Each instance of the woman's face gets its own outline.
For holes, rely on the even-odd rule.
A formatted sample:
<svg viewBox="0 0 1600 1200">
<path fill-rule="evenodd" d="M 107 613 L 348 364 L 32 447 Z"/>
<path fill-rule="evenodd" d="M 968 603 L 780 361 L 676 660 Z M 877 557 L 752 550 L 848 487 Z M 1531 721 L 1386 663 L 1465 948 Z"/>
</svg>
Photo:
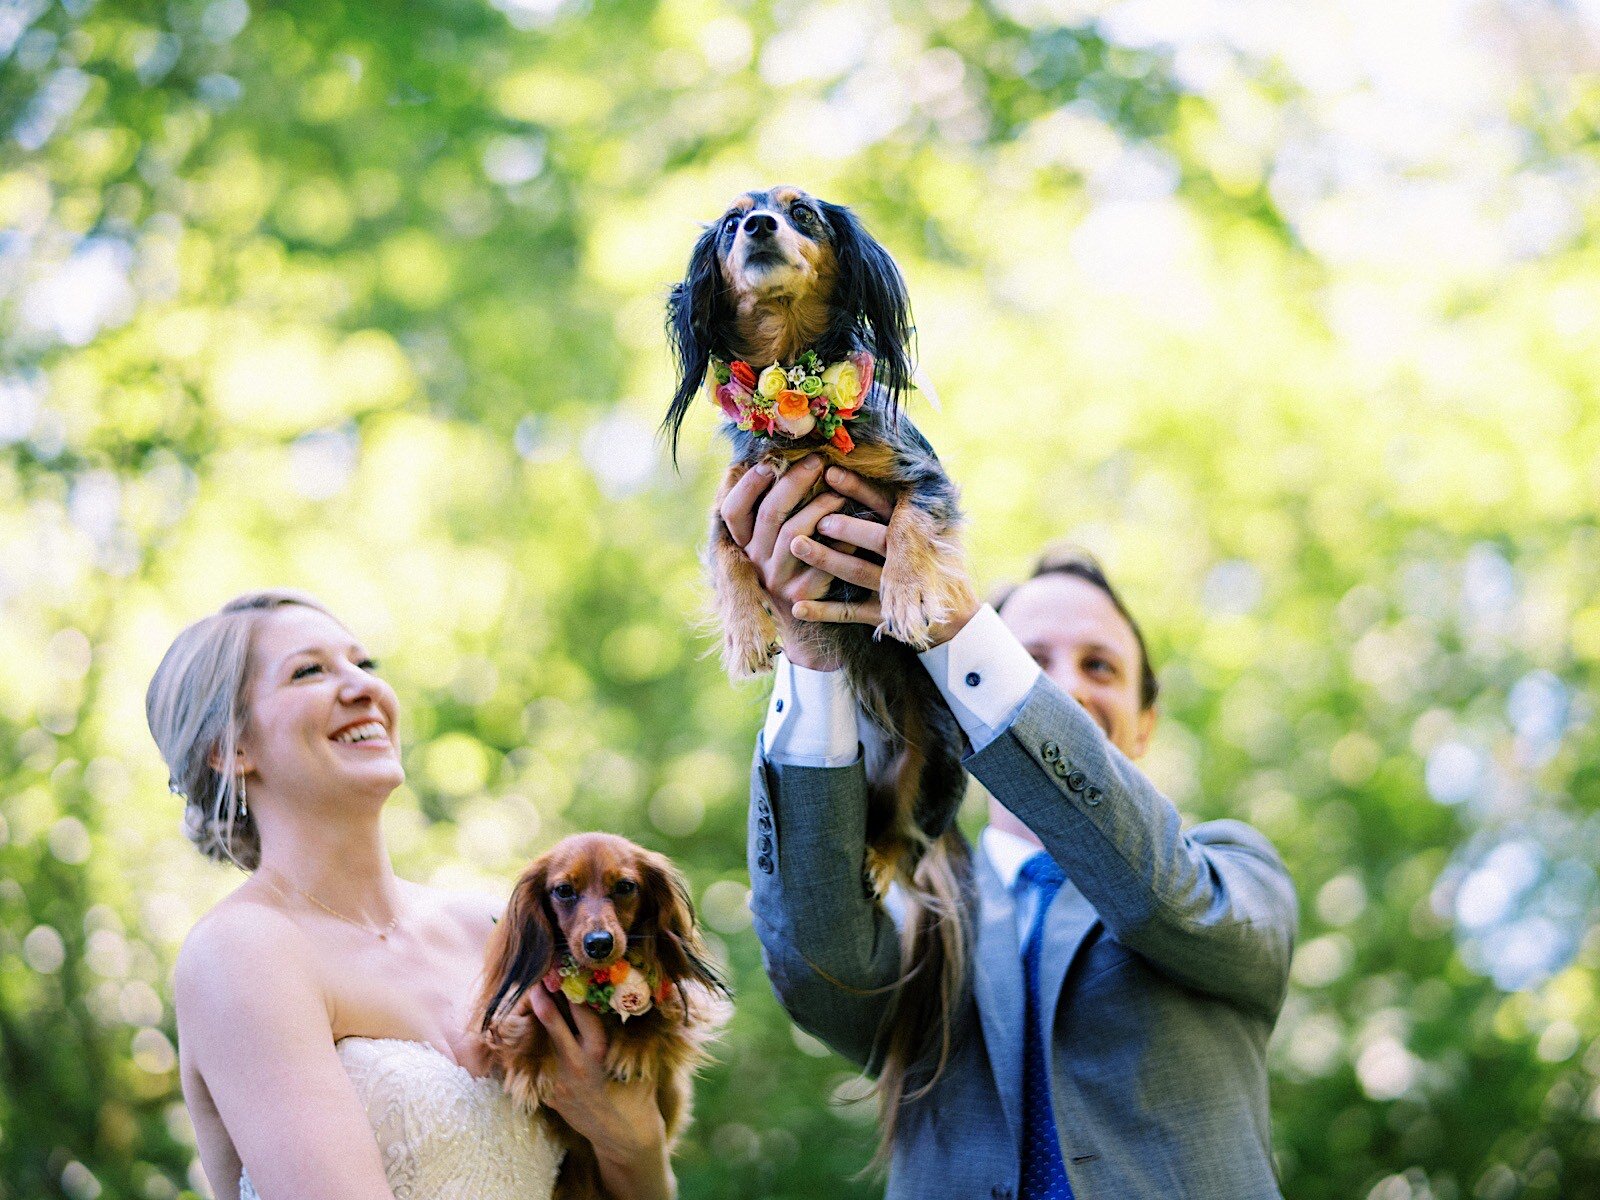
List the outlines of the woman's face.
<svg viewBox="0 0 1600 1200">
<path fill-rule="evenodd" d="M 1102 589 L 1082 579 L 1064 574 L 1044 574 L 1019 585 L 1006 600 L 1001 613 L 1003 620 L 1052 681 L 1079 702 L 1110 740 L 1131 759 L 1143 755 L 1155 726 L 1156 710 L 1141 708 L 1140 677 L 1142 661 L 1135 632 Z"/>
<path fill-rule="evenodd" d="M 375 674 L 375 665 L 347 629 L 323 612 L 298 604 L 275 609 L 257 625 L 252 646 L 252 676 L 249 686 L 249 720 L 241 741 L 245 769 L 276 793 L 344 797 L 362 793 L 383 799 L 404 780 L 397 729 L 398 703 L 392 688 Z"/>
</svg>

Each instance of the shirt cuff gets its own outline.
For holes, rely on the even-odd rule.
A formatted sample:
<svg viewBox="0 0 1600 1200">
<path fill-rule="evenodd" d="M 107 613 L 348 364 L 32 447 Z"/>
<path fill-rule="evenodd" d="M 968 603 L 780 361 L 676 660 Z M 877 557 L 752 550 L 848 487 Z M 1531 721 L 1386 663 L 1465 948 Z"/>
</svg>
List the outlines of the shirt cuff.
<svg viewBox="0 0 1600 1200">
<path fill-rule="evenodd" d="M 776 658 L 773 690 L 763 734 L 766 758 L 777 765 L 809 767 L 840 767 L 852 765 L 859 757 L 856 706 L 843 671 L 817 671 L 798 666 L 781 654 Z"/>
<path fill-rule="evenodd" d="M 1004 624 L 992 606 L 985 603 L 954 638 L 921 654 L 920 658 L 966 734 L 975 753 L 994 740 L 1015 718 L 1037 680 L 1041 669 Z"/>
</svg>

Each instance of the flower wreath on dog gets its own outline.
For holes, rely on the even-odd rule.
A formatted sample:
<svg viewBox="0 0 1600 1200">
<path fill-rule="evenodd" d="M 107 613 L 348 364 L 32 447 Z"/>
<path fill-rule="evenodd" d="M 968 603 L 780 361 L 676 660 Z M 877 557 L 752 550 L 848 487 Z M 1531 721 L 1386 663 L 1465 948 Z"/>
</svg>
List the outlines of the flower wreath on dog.
<svg viewBox="0 0 1600 1200">
<path fill-rule="evenodd" d="M 543 983 L 550 992 L 560 991 L 573 1003 L 582 1003 L 598 1013 L 615 1011 L 624 1023 L 632 1016 L 641 1016 L 666 1000 L 671 986 L 656 970 L 642 961 L 634 961 L 624 958 L 604 968 L 587 968 L 579 965 L 570 954 L 564 954 L 560 964 L 547 974 Z"/>
<path fill-rule="evenodd" d="M 775 363 L 758 372 L 744 360 L 725 361 L 712 357 L 707 378 L 711 399 L 739 429 L 775 439 L 798 440 L 815 432 L 842 453 L 849 453 L 855 446 L 844 424 L 857 416 L 872 386 L 874 358 L 862 350 L 825 367 L 814 350 L 805 352 L 789 368 Z"/>
</svg>

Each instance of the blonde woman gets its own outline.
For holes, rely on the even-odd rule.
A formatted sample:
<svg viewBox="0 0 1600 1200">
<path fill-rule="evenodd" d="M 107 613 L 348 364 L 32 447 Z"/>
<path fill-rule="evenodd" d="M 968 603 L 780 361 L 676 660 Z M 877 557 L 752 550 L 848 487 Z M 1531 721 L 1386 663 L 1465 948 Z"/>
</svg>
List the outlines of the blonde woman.
<svg viewBox="0 0 1600 1200">
<path fill-rule="evenodd" d="M 562 1154 L 542 1120 L 517 1111 L 483 1072 L 466 1023 L 498 905 L 401 880 L 390 864 L 379 822 L 382 806 L 403 777 L 397 733 L 398 700 L 350 631 L 315 600 L 289 591 L 241 596 L 180 633 L 158 668 L 147 694 L 148 722 L 186 808 L 189 835 L 207 856 L 239 865 L 250 877 L 197 923 L 179 954 L 175 986 L 182 1083 L 207 1177 L 219 1198 L 292 1200 L 548 1200 Z M 605 1034 L 596 1015 L 577 1005 L 572 1029 L 543 989 L 532 989 L 521 1015 L 546 1025 L 567 1069 L 554 1108 L 599 1151 L 605 1185 L 613 1197 L 668 1198 L 676 1192 L 660 1115 L 648 1088 L 613 1083 L 601 1071 Z"/>
</svg>

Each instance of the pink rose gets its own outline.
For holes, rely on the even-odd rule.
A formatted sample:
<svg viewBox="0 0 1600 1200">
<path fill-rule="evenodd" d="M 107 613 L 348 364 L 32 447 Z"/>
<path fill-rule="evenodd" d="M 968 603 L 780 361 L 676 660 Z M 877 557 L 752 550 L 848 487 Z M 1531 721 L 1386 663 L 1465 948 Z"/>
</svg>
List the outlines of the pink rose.
<svg viewBox="0 0 1600 1200">
<path fill-rule="evenodd" d="M 743 417 L 743 400 L 750 394 L 736 382 L 731 380 L 716 389 L 715 398 L 724 413 L 736 423 Z"/>
</svg>

